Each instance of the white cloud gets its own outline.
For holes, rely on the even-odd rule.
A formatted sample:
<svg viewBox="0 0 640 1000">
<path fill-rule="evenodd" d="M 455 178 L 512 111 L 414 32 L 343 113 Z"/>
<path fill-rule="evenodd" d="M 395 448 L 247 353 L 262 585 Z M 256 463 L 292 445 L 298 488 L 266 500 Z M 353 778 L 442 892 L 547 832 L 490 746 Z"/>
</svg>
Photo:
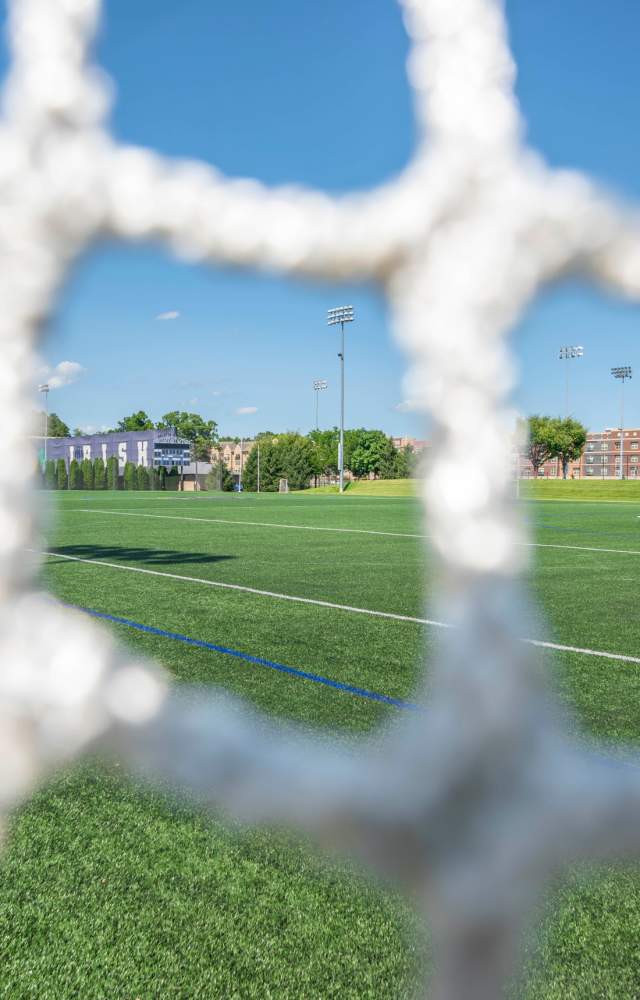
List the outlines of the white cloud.
<svg viewBox="0 0 640 1000">
<path fill-rule="evenodd" d="M 176 310 L 172 310 L 165 312 L 161 313 L 156 316 L 156 320 L 165 321 L 174 320 L 180 317 L 180 312 Z"/>
<path fill-rule="evenodd" d="M 247 415 L 256 413 L 258 409 L 256 406 L 244 406 L 236 409 L 236 415 Z"/>
<path fill-rule="evenodd" d="M 82 375 L 86 374 L 86 370 L 80 363 L 73 361 L 63 361 L 54 367 L 45 366 L 39 370 L 38 375 L 42 382 L 48 384 L 50 389 L 58 389 L 75 383 Z"/>
</svg>

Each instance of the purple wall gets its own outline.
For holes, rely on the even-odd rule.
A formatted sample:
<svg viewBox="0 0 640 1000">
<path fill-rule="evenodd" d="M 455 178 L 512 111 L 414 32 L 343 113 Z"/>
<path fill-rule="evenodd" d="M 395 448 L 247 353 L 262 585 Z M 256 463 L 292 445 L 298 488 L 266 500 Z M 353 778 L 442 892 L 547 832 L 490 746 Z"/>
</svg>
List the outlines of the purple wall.
<svg viewBox="0 0 640 1000">
<path fill-rule="evenodd" d="M 186 451 L 188 444 L 186 440 L 172 436 L 168 431 L 150 430 L 148 431 L 118 432 L 60 438 L 49 438 L 47 442 L 47 459 L 56 461 L 62 458 L 68 467 L 71 460 L 75 458 L 79 463 L 85 458 L 95 459 L 102 458 L 106 461 L 113 456 L 118 458 L 121 473 L 127 461 L 148 467 L 154 467 L 154 450 L 160 448 L 164 454 L 163 459 L 155 464 L 169 465 L 180 463 L 180 454 L 184 453 L 186 462 L 188 458 Z"/>
</svg>

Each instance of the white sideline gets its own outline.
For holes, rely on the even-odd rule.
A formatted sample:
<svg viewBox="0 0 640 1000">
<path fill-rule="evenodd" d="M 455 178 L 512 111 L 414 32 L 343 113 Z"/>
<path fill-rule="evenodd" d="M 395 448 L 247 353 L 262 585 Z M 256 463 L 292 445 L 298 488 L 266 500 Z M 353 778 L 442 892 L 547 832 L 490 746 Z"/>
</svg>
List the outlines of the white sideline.
<svg viewBox="0 0 640 1000">
<path fill-rule="evenodd" d="M 325 532 L 354 533 L 369 535 L 421 539 L 429 539 L 428 535 L 414 533 L 340 527 L 313 526 L 231 519 L 217 518 L 192 517 L 185 515 L 174 515 L 147 513 L 136 511 L 112 510 L 93 508 L 82 508 L 68 507 L 64 509 L 79 512 L 120 516 L 143 517 L 157 519 L 175 519 L 184 521 L 267 527 L 271 528 L 292 529 Z M 520 546 L 564 549 L 580 551 L 640 555 L 640 550 L 617 549 L 600 547 L 581 546 L 557 543 L 517 542 Z"/>
<path fill-rule="evenodd" d="M 47 551 L 42 551 L 42 555 L 71 561 L 178 580 L 186 582 L 252 594 L 291 602 L 304 604 L 386 619 L 408 622 L 446 629 L 454 627 L 449 623 L 435 620 L 341 604 L 324 600 L 286 594 L 225 582 L 215 581 L 133 566 L 127 566 L 102 560 L 85 558 Z M 629 655 L 595 650 L 524 637 L 521 641 L 536 647 L 574 653 L 613 660 L 640 664 L 640 658 Z M 26 549 L 35 554 L 39 554 L 37 550 Z"/>
</svg>

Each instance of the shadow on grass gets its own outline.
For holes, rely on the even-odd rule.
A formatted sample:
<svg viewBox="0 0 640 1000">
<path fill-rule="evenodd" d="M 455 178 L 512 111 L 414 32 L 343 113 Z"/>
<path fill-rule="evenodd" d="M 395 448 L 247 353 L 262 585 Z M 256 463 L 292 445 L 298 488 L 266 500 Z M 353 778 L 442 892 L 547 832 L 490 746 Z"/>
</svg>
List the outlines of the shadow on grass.
<svg viewBox="0 0 640 1000">
<path fill-rule="evenodd" d="M 139 563 L 143 563 L 166 566 L 180 564 L 212 564 L 235 558 L 234 556 L 187 552 L 182 551 L 134 546 L 126 546 L 91 544 L 78 544 L 74 545 L 59 546 L 48 549 L 52 554 L 84 559 Z"/>
</svg>

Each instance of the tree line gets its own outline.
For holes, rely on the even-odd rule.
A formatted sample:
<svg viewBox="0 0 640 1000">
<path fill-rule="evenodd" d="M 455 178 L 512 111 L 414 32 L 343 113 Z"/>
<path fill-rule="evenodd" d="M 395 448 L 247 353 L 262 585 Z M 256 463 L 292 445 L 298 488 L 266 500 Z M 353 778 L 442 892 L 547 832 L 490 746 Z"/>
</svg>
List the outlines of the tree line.
<svg viewBox="0 0 640 1000">
<path fill-rule="evenodd" d="M 280 479 L 287 479 L 291 489 L 302 489 L 315 479 L 338 475 L 339 429 L 335 427 L 328 430 L 313 430 L 305 436 L 295 432 L 277 434 L 267 430 L 258 434 L 261 491 L 278 491 Z M 408 478 L 417 475 L 418 457 L 411 448 L 397 449 L 390 438 L 381 431 L 360 428 L 345 430 L 344 467 L 356 478 L 372 476 L 383 479 Z M 587 429 L 573 418 L 555 418 L 545 415 L 533 415 L 519 422 L 518 440 L 526 439 L 526 453 L 536 477 L 545 462 L 558 457 L 566 479 L 570 462 L 580 458 L 586 441 Z M 112 430 L 119 432 L 174 428 L 178 436 L 190 441 L 193 461 L 210 461 L 211 449 L 219 440 L 217 423 L 198 414 L 184 411 L 170 411 L 155 423 L 143 409 L 122 418 Z M 71 462 L 68 473 L 64 461 L 48 463 L 44 473 L 44 484 L 47 488 L 72 489 L 118 489 L 119 485 L 117 459 L 112 458 L 105 467 L 101 459 Z M 127 463 L 122 480 L 124 489 L 158 489 L 164 486 L 164 470 L 153 470 Z M 206 481 L 209 489 L 233 490 L 234 480 L 224 463 L 213 464 Z M 243 485 L 249 491 L 257 490 L 258 482 L 258 449 L 253 447 L 243 467 Z M 47 431 L 50 437 L 72 436 L 68 426 L 55 412 L 48 415 Z M 73 435 L 82 435 L 82 429 L 76 428 Z M 42 411 L 38 416 L 41 422 L 45 416 Z"/>
<path fill-rule="evenodd" d="M 554 418 L 542 415 L 533 415 L 520 422 L 518 430 L 519 440 L 526 434 L 526 455 L 532 465 L 534 476 L 538 476 L 540 468 L 551 459 L 557 458 L 561 464 L 564 478 L 566 479 L 570 462 L 580 459 L 587 437 L 587 428 L 572 418 Z"/>
<path fill-rule="evenodd" d="M 260 434 L 244 465 L 242 479 L 245 490 L 256 491 L 258 483 L 258 461 L 261 491 L 278 491 L 280 479 L 287 479 L 290 489 L 304 489 L 320 477 L 337 476 L 338 470 L 339 429 L 334 428 L 329 430 L 314 430 L 305 436 L 292 432 L 276 435 L 269 433 Z M 407 478 L 416 474 L 416 457 L 411 448 L 397 449 L 390 438 L 381 431 L 361 428 L 345 431 L 344 450 L 344 466 L 357 478 L 372 476 L 385 479 Z"/>
</svg>

